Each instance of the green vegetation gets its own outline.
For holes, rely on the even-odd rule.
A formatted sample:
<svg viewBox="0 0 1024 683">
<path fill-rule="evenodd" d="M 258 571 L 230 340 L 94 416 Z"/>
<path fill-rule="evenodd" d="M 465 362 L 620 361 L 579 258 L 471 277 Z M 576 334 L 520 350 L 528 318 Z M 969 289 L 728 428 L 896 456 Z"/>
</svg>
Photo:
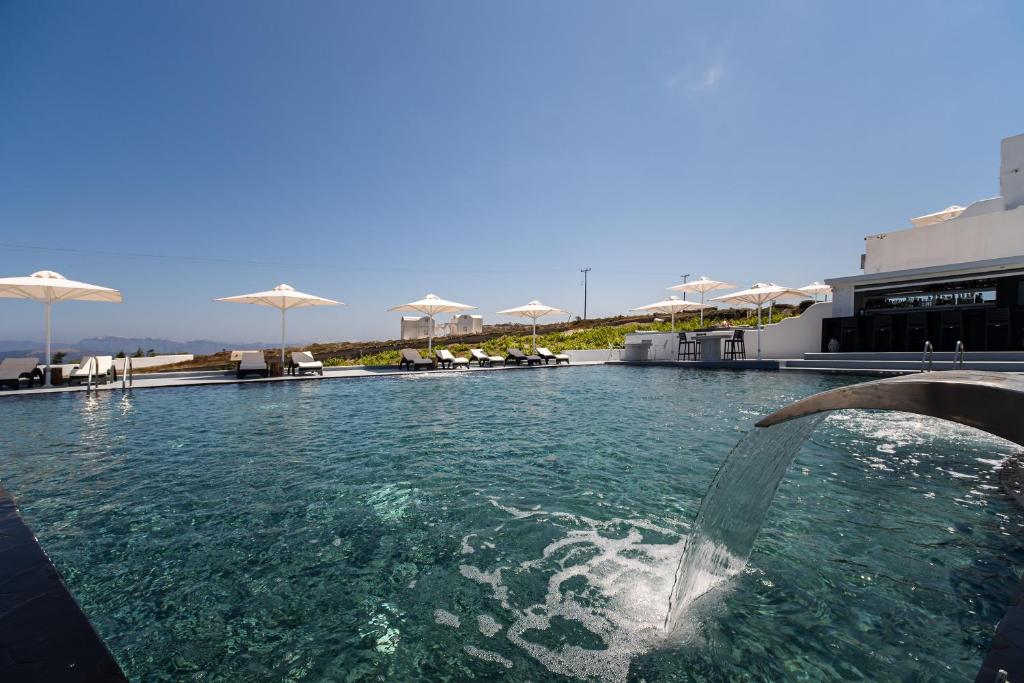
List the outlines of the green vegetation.
<svg viewBox="0 0 1024 683">
<path fill-rule="evenodd" d="M 537 345 L 548 348 L 555 354 L 570 350 L 604 349 L 623 346 L 626 334 L 639 330 L 667 332 L 671 329 L 670 321 L 661 322 L 631 323 L 621 325 L 595 327 L 538 334 Z M 532 336 L 527 326 L 523 333 L 503 335 L 478 344 L 451 344 L 435 343 L 434 350 L 447 349 L 457 356 L 470 357 L 469 348 L 483 348 L 488 354 L 505 356 L 508 348 L 521 348 L 525 353 L 533 349 Z M 362 356 L 357 359 L 327 358 L 323 361 L 325 366 L 341 366 L 364 365 L 372 366 L 397 365 L 401 355 L 397 349 Z M 757 325 L 756 311 L 751 317 L 725 319 L 706 317 L 703 327 L 714 327 L 728 323 L 735 327 Z M 676 320 L 676 331 L 690 331 L 702 328 L 697 317 Z M 770 322 L 778 322 L 797 313 L 794 309 L 779 310 L 775 309 Z M 421 342 L 408 345 L 417 349 L 424 358 L 428 357 L 426 346 Z M 769 324 L 768 313 L 766 309 L 762 315 L 762 324 Z"/>
</svg>

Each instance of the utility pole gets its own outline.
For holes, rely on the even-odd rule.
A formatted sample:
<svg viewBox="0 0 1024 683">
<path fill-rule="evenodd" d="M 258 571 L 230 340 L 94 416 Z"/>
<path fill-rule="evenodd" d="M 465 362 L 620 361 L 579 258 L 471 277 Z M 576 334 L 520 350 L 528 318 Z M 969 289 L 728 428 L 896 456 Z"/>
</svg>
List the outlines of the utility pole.
<svg viewBox="0 0 1024 683">
<path fill-rule="evenodd" d="M 690 274 L 687 274 L 689 273 L 681 275 L 681 276 L 683 280 L 683 284 L 687 284 L 686 283 Z M 684 290 L 683 295 L 683 300 L 686 300 L 686 293 Z"/>
<path fill-rule="evenodd" d="M 586 268 L 582 268 L 580 272 L 584 273 L 584 304 L 583 319 L 586 320 L 587 318 L 587 292 L 588 274 L 592 268 L 588 267 Z"/>
</svg>

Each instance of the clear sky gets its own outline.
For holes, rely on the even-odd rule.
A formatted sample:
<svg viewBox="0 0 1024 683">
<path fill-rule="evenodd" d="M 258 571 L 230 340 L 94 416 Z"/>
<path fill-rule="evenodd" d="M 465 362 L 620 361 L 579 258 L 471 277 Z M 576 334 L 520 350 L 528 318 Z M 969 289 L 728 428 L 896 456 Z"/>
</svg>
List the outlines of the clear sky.
<svg viewBox="0 0 1024 683">
<path fill-rule="evenodd" d="M 547 2 L 46 2 L 0 1 L 0 276 L 46 269 L 124 291 L 124 305 L 69 303 L 56 310 L 54 336 L 62 341 L 97 335 L 273 341 L 279 333 L 275 311 L 212 302 L 211 298 L 288 285 L 349 303 L 346 308 L 298 310 L 288 320 L 296 340 L 396 337 L 399 317 L 385 309 L 430 293 L 475 305 L 489 322 L 498 310 L 534 299 L 582 313 L 582 266 L 591 267 L 589 314 L 610 315 L 660 299 L 683 272 L 741 283 L 770 280 L 791 286 L 857 272 L 863 235 L 908 226 L 908 218 L 998 194 L 999 140 L 1024 131 L 1024 3 L 1016 2 Z M 44 318 L 38 304 L 0 299 L 0 339 L 39 339 Z"/>
</svg>

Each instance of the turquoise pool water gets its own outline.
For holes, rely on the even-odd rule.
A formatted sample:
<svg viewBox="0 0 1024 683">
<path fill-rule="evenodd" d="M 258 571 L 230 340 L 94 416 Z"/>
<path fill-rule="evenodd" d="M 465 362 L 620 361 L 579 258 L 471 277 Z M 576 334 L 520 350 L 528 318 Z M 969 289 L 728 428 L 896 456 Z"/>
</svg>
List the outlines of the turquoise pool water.
<svg viewBox="0 0 1024 683">
<path fill-rule="evenodd" d="M 694 605 L 671 638 L 659 633 L 681 541 L 718 466 L 756 418 L 798 397 L 853 381 L 824 375 L 595 366 L 554 370 L 407 376 L 402 378 L 242 385 L 3 400 L 0 416 L 0 476 L 116 658 L 132 680 L 459 680 L 497 677 L 526 681 L 579 677 L 607 680 L 961 680 L 973 677 L 1024 564 L 1020 512 L 998 492 L 994 468 L 1017 448 L 971 430 L 908 414 L 836 413 L 818 428 L 783 482 L 745 572 Z"/>
</svg>

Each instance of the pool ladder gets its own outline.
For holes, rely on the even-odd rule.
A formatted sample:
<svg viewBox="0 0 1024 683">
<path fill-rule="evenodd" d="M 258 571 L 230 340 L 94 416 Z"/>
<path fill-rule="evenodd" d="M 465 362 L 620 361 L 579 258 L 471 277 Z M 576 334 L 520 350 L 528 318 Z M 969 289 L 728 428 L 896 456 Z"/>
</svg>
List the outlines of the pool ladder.
<svg viewBox="0 0 1024 683">
<path fill-rule="evenodd" d="M 131 390 L 133 387 L 133 374 L 134 374 L 132 358 L 127 356 L 125 359 L 125 364 L 122 373 L 122 382 L 121 387 L 122 391 Z"/>
<path fill-rule="evenodd" d="M 926 341 L 924 347 L 921 362 L 921 372 L 931 371 L 933 359 L 933 346 L 930 341 Z M 962 341 L 958 340 L 955 346 L 953 362 L 955 368 L 963 369 L 965 360 L 965 348 Z"/>
</svg>

